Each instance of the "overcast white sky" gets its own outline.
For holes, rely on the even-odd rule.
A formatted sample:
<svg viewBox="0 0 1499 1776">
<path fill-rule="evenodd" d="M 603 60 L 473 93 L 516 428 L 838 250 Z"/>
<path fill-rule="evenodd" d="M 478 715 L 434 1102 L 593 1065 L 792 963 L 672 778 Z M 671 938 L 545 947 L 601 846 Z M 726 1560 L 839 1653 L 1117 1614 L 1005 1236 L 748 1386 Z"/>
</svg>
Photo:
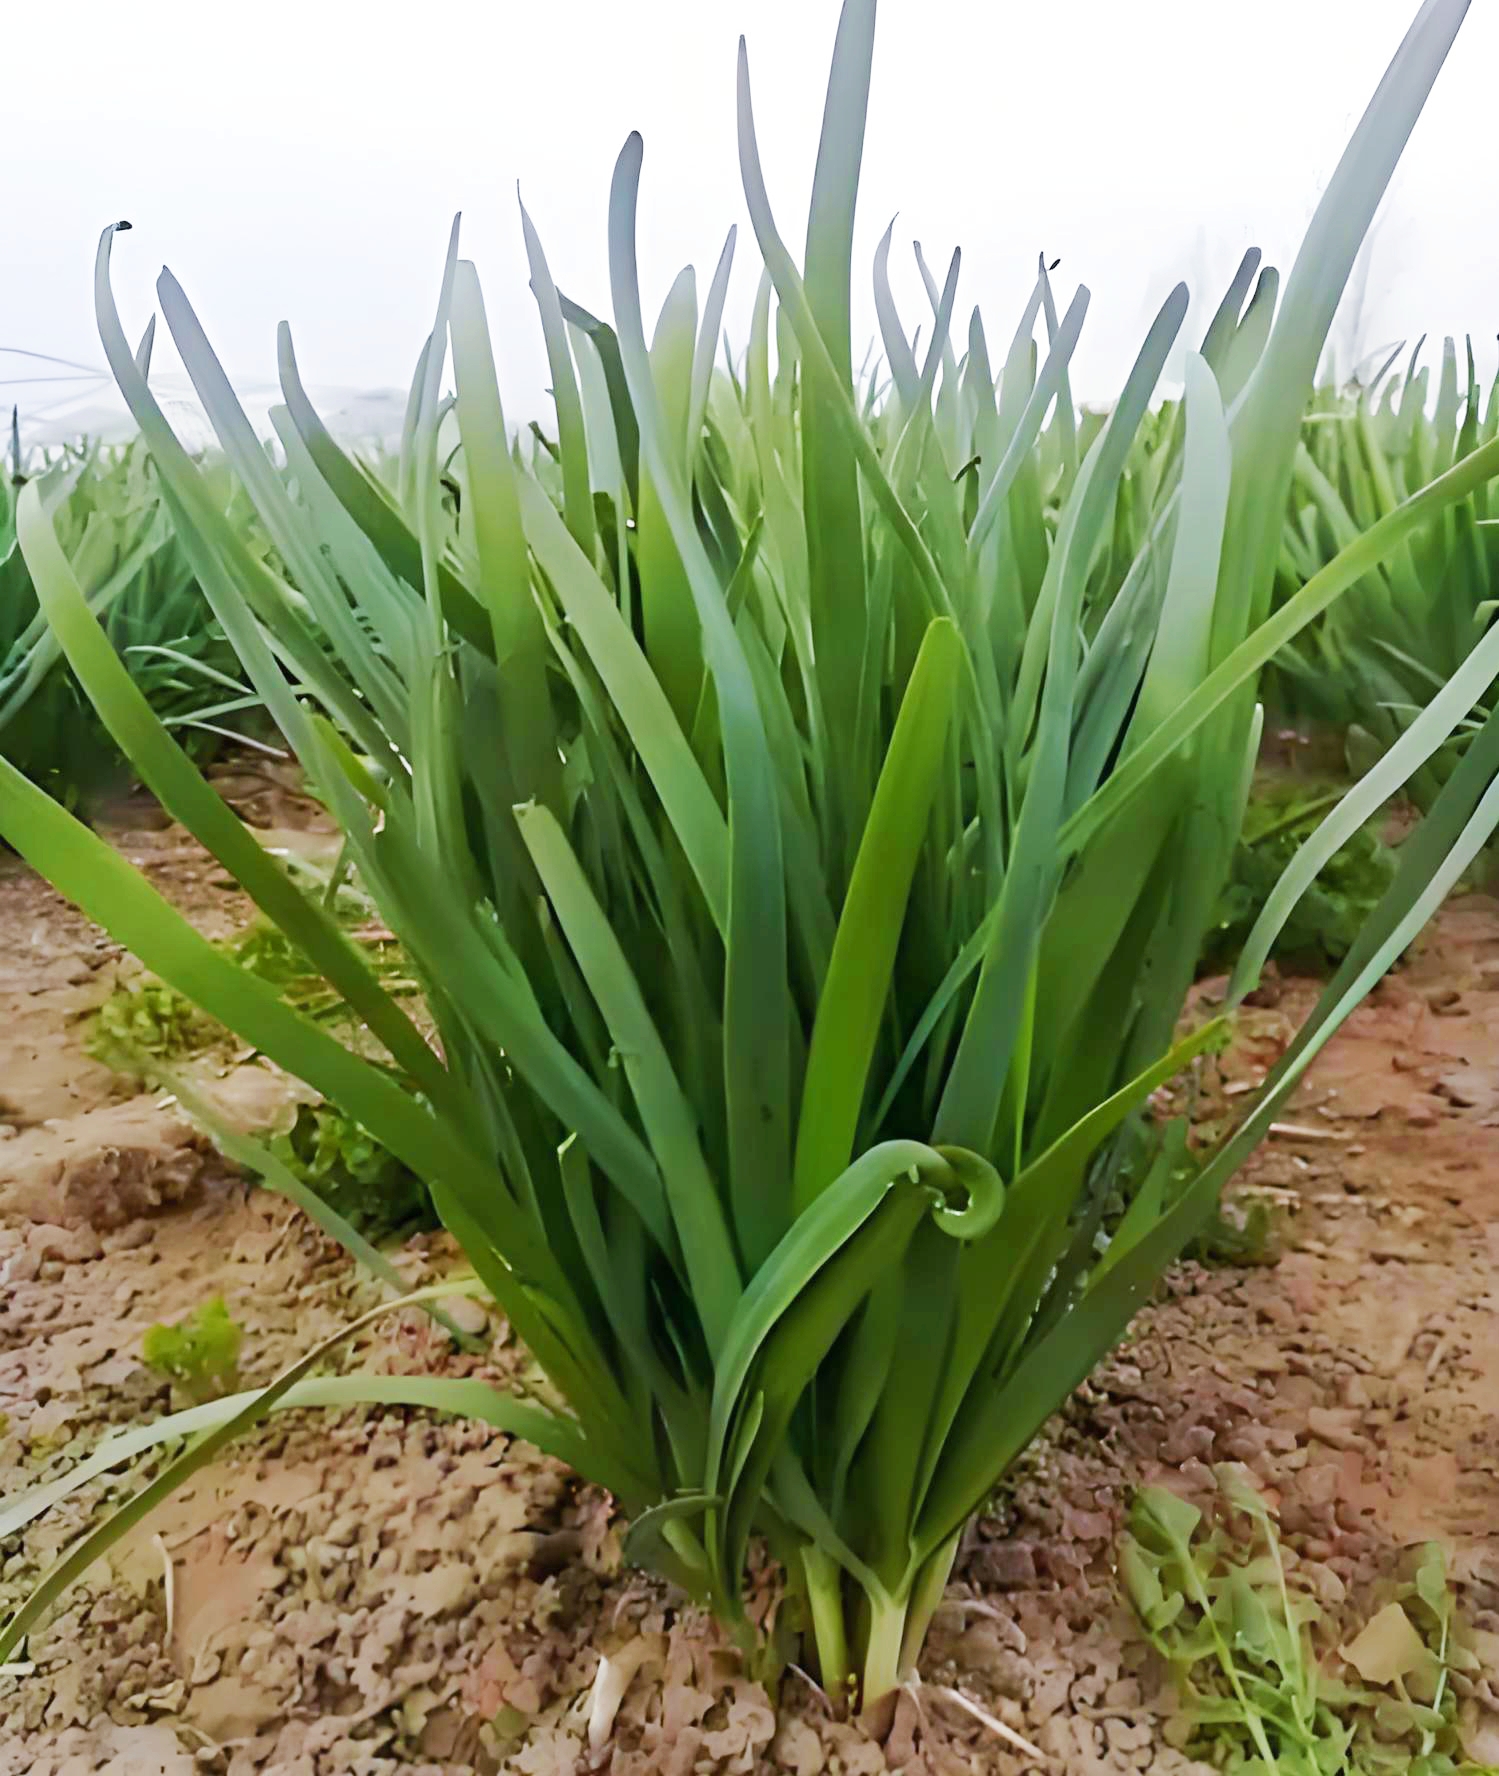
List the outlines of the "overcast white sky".
<svg viewBox="0 0 1499 1776">
<path fill-rule="evenodd" d="M 613 159 L 630 128 L 646 137 L 640 257 L 648 306 L 687 261 L 707 280 L 729 222 L 743 220 L 734 142 L 734 59 L 738 32 L 747 33 L 766 172 L 784 234 L 800 241 L 838 0 L 438 0 L 437 5 L 321 0 L 73 0 L 8 9 L 3 36 L 7 179 L 0 228 L 0 343 L 99 363 L 89 273 L 101 224 L 124 215 L 135 228 L 116 243 L 116 288 L 130 333 L 145 325 L 163 261 L 181 278 L 231 374 L 247 381 L 273 374 L 275 323 L 289 319 L 308 382 L 356 389 L 405 384 L 432 311 L 451 214 L 464 211 L 464 251 L 480 265 L 511 416 L 536 411 L 544 378 L 539 330 L 527 290 L 515 195 L 518 180 L 561 287 L 606 313 L 605 204 Z M 871 334 L 867 268 L 877 238 L 896 211 L 898 290 L 913 326 L 925 309 L 910 267 L 913 236 L 934 261 L 963 246 L 962 311 L 980 302 L 993 334 L 1007 332 L 1030 286 L 1037 251 L 1059 256 L 1062 295 L 1084 280 L 1095 296 L 1077 363 L 1083 396 L 1110 396 L 1156 302 L 1179 276 L 1214 301 L 1244 246 L 1258 244 L 1283 268 L 1355 121 L 1417 7 L 1411 0 L 882 0 L 860 217 L 858 293 Z M 1366 342 L 1471 330 L 1491 371 L 1499 292 L 1493 197 L 1499 183 L 1492 72 L 1499 63 L 1499 3 L 1477 0 L 1398 177 L 1369 265 Z M 730 326 L 740 340 L 759 265 L 743 227 Z M 28 409 L 67 385 L 0 387 Z"/>
</svg>

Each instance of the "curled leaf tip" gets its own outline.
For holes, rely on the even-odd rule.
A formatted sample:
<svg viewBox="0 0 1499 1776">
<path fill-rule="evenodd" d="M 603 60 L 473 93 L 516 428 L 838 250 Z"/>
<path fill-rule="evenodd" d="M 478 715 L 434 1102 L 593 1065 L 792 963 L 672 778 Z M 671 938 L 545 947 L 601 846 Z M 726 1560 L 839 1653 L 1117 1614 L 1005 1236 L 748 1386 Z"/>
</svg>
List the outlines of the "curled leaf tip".
<svg viewBox="0 0 1499 1776">
<path fill-rule="evenodd" d="M 129 220 L 122 219 L 112 225 L 112 232 L 121 232 L 131 230 L 133 225 Z"/>
<path fill-rule="evenodd" d="M 995 1167 L 981 1155 L 961 1147 L 944 1146 L 936 1149 L 949 1168 L 950 1177 L 944 1183 L 954 1187 L 963 1200 L 954 1204 L 946 1189 L 940 1189 L 933 1207 L 933 1219 L 947 1234 L 961 1240 L 975 1240 L 991 1230 L 1002 1214 L 1006 1196 L 1004 1183 Z"/>
</svg>

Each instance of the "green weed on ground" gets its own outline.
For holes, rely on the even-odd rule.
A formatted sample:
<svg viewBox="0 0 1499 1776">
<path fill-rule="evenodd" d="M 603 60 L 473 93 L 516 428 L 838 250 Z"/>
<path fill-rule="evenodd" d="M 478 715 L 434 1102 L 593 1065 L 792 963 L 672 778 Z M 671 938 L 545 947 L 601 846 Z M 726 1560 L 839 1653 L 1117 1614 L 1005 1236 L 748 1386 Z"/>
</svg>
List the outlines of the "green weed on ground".
<svg viewBox="0 0 1499 1776">
<path fill-rule="evenodd" d="M 1225 1463 L 1214 1470 L 1220 1490 L 1209 1514 L 1160 1486 L 1137 1493 L 1118 1560 L 1123 1584 L 1152 1645 L 1169 1666 L 1181 1708 L 1167 1736 L 1231 1776 L 1493 1776 L 1492 1768 L 1464 1761 L 1453 1676 L 1477 1671 L 1479 1662 L 1466 1643 L 1441 1546 L 1432 1542 L 1413 1552 L 1406 1570 L 1355 1634 L 1340 1642 L 1340 1628 L 1302 1580 L 1280 1540 L 1276 1518 L 1243 1469 Z"/>
<path fill-rule="evenodd" d="M 376 1241 L 438 1225 L 429 1190 L 416 1174 L 347 1114 L 325 1102 L 300 1105 L 290 1127 L 270 1140 L 270 1151 L 285 1168 L 366 1237 Z M 118 982 L 93 1016 L 86 1041 L 89 1052 L 122 1071 L 152 1073 L 151 1062 L 171 1063 L 235 1041 L 222 1025 L 198 1011 L 187 997 L 152 976 Z M 283 931 L 258 921 L 220 947 L 249 974 L 276 988 L 282 999 L 306 1015 L 354 1037 L 359 1020 L 343 998 Z M 396 945 L 383 942 L 368 947 L 387 992 L 416 992 Z"/>
<path fill-rule="evenodd" d="M 157 1323 L 148 1328 L 142 1343 L 142 1359 L 148 1367 L 169 1380 L 191 1405 L 199 1405 L 235 1392 L 239 1384 L 239 1359 L 243 1341 L 243 1328 L 232 1318 L 222 1295 L 215 1295 L 183 1319 L 171 1324 Z"/>
<path fill-rule="evenodd" d="M 1251 799 L 1202 957 L 1209 972 L 1232 966 L 1277 882 L 1314 827 L 1342 798 L 1346 787 L 1310 779 L 1261 778 Z M 1340 964 L 1395 877 L 1396 853 L 1379 837 L 1380 817 L 1357 829 L 1332 857 L 1296 905 L 1272 951 L 1285 965 L 1321 974 Z"/>
</svg>

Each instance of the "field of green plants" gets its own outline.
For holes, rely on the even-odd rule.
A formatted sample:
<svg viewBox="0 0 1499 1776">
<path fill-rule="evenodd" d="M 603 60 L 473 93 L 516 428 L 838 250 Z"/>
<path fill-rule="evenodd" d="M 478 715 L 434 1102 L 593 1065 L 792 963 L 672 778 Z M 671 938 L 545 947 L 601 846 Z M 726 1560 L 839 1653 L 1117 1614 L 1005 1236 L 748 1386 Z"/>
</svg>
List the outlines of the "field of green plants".
<svg viewBox="0 0 1499 1776">
<path fill-rule="evenodd" d="M 157 302 L 219 445 L 189 453 L 151 390 L 154 326 L 115 307 L 116 223 L 97 246 L 97 326 L 137 441 L 27 454 L 13 425 L 0 522 L 0 829 L 13 1051 L 0 1064 L 0 1256 L 11 1297 L 0 1354 L 0 1770 L 715 1770 L 1479 1772 L 1499 1766 L 1499 1471 L 1490 1388 L 1499 1216 L 1482 1208 L 1499 1057 L 1486 1020 L 1499 917 L 1485 890 L 1499 807 L 1499 386 L 1481 388 L 1467 342 L 1405 348 L 1335 385 L 1317 367 L 1362 239 L 1463 21 L 1467 0 L 1425 0 L 1284 274 L 1249 253 L 1169 391 L 1188 292 L 1171 291 L 1111 405 L 1082 408 L 1068 372 L 1091 301 L 1038 275 L 1019 317 L 959 308 L 959 255 L 900 313 L 883 237 L 871 273 L 880 336 L 858 370 L 853 222 L 876 41 L 874 0 L 844 0 L 802 252 L 763 183 L 748 55 L 738 64 L 737 145 L 752 233 L 647 301 L 636 273 L 637 135 L 612 172 L 608 294 L 559 290 L 530 216 L 521 219 L 555 407 L 529 428 L 503 409 L 480 282 L 454 228 L 397 450 L 361 456 L 324 428 L 283 328 L 274 442 L 257 439 L 180 284 L 163 271 Z M 420 1438 L 462 1503 L 409 1569 L 365 1491 Z M 279 1492 L 310 1462 L 350 1491 L 324 1527 L 262 1543 Z M 355 1679 L 395 1595 L 427 1626 L 378 1683 Z M 67 1113 L 30 1110 L 46 1042 L 78 1073 Z M 759 279 L 749 339 L 723 337 L 730 278 Z M 277 1666 L 322 1609 L 345 1652 Z M 104 1120 L 61 1153 L 46 1143 L 81 1113 Z M 503 1549 L 480 1533 L 508 1492 Z M 116 1673 L 97 1695 L 67 1662 Z"/>
</svg>

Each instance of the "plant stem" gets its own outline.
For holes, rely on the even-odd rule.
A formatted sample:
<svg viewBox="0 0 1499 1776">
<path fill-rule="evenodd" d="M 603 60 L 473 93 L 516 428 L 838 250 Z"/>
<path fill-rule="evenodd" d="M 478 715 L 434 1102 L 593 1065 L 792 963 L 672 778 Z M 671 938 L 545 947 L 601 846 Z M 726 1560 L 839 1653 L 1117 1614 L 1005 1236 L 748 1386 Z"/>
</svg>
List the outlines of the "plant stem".
<svg viewBox="0 0 1499 1776">
<path fill-rule="evenodd" d="M 662 1525 L 662 1538 L 679 1558 L 689 1573 L 699 1576 L 699 1584 L 706 1589 L 708 1564 L 702 1544 L 687 1525 L 678 1520 L 669 1520 Z"/>
<path fill-rule="evenodd" d="M 933 1617 L 943 1598 L 956 1556 L 962 1533 L 961 1529 L 931 1555 L 920 1571 L 912 1588 L 899 1660 L 900 1671 L 907 1672 L 916 1668 Z"/>
<path fill-rule="evenodd" d="M 1338 803 L 1342 798 L 1344 792 L 1339 788 L 1311 801 L 1292 808 L 1245 841 L 1251 846 L 1261 844 L 1289 830 L 1293 830 L 1310 823 L 1313 819 Z"/>
<path fill-rule="evenodd" d="M 845 1624 L 841 1569 L 827 1553 L 809 1543 L 801 1551 L 821 1683 L 835 1709 L 841 1710 L 849 1695 L 851 1677 Z"/>
<path fill-rule="evenodd" d="M 906 1631 L 908 1595 L 903 1599 L 884 1594 L 868 1597 L 870 1619 L 864 1666 L 861 1707 L 866 1712 L 899 1686 L 901 1675 L 901 1657 Z"/>
</svg>

